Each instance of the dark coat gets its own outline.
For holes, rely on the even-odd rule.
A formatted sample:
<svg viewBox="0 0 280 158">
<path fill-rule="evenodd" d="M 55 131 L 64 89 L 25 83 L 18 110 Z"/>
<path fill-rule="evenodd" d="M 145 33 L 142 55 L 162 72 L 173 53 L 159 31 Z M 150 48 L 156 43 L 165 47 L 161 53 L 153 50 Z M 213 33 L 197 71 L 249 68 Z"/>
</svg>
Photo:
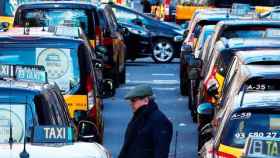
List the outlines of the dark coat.
<svg viewBox="0 0 280 158">
<path fill-rule="evenodd" d="M 169 151 L 169 147 L 171 142 L 173 130 L 172 128 L 172 124 L 166 117 L 158 108 L 155 102 L 151 100 L 148 106 L 144 106 L 137 110 L 132 118 L 129 123 L 125 134 L 124 143 L 118 158 L 168 158 Z"/>
</svg>

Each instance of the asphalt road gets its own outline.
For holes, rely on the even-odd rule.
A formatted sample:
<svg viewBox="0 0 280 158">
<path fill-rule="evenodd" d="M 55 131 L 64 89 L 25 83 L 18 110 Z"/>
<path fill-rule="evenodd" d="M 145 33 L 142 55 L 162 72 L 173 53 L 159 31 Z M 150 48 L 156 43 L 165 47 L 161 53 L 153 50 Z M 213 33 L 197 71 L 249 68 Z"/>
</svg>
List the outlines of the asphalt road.
<svg viewBox="0 0 280 158">
<path fill-rule="evenodd" d="M 156 101 L 159 105 L 159 107 L 173 123 L 173 133 L 174 133 L 170 150 L 170 158 L 192 158 L 196 157 L 196 149 L 197 139 L 196 125 L 191 120 L 191 116 L 186 104 L 187 98 L 180 95 L 179 88 L 179 64 L 178 59 L 169 64 L 155 64 L 150 58 L 145 58 L 143 59 L 138 59 L 134 62 L 128 62 L 126 66 L 127 70 L 126 75 L 126 84 L 121 86 L 117 91 L 115 97 L 104 100 L 104 114 L 105 123 L 104 146 L 112 152 L 113 158 L 116 158 L 119 152 L 123 142 L 123 138 L 127 124 L 132 116 L 132 113 L 127 101 L 126 102 L 123 98 L 127 91 L 134 87 L 136 85 L 144 83 L 151 85 L 155 94 Z M 175 142 L 177 137 L 177 143 Z"/>
</svg>

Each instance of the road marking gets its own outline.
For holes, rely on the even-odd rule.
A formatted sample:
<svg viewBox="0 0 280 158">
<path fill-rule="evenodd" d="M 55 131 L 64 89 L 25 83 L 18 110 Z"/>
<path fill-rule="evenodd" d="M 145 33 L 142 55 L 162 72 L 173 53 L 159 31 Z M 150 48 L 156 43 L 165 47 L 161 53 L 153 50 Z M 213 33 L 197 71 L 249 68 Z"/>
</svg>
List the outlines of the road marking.
<svg viewBox="0 0 280 158">
<path fill-rule="evenodd" d="M 177 80 L 140 80 L 142 81 L 138 80 L 126 80 L 126 83 L 130 84 L 128 83 L 130 83 L 134 84 L 132 83 L 137 84 L 154 84 L 158 85 L 171 84 L 179 84 L 179 81 Z"/>
<path fill-rule="evenodd" d="M 180 87 L 154 87 L 151 89 L 156 90 L 160 90 L 173 91 L 179 88 Z M 124 87 L 120 87 L 119 89 L 130 90 L 134 88 L 136 86 L 128 86 Z"/>
<path fill-rule="evenodd" d="M 166 74 L 151 74 L 154 76 L 175 76 L 175 74 L 168 73 Z"/>
<path fill-rule="evenodd" d="M 184 127 L 188 125 L 184 123 L 180 123 L 179 125 L 180 127 Z"/>
</svg>

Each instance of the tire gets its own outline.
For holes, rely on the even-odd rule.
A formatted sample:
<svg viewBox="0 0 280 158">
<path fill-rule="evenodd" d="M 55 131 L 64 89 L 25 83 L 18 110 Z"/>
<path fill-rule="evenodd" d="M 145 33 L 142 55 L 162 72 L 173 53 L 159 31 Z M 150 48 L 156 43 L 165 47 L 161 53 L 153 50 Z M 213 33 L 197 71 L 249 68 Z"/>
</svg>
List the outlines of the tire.
<svg viewBox="0 0 280 158">
<path fill-rule="evenodd" d="M 167 63 L 171 62 L 174 57 L 175 53 L 174 45 L 169 41 L 164 39 L 159 39 L 153 43 L 152 56 L 153 60 L 157 63 Z"/>
</svg>

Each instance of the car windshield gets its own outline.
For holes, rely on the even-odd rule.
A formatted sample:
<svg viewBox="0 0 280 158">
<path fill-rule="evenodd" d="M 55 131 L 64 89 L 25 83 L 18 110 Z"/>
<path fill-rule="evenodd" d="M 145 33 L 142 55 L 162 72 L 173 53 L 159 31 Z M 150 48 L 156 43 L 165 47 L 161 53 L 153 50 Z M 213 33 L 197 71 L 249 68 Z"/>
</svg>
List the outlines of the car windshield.
<svg viewBox="0 0 280 158">
<path fill-rule="evenodd" d="M 73 88 L 77 86 L 80 81 L 80 72 L 77 53 L 75 49 L 57 48 L 46 48 L 42 47 L 34 48 L 9 48 L 0 48 L 0 63 L 5 64 L 12 64 L 35 65 L 43 65 L 47 72 L 48 80 L 51 82 L 56 82 L 61 90 L 64 92 L 67 92 Z"/>
<path fill-rule="evenodd" d="M 35 10 L 24 10 L 22 15 L 23 21 L 21 21 L 21 25 L 27 25 L 23 23 L 29 22 L 27 24 L 31 27 L 52 26 L 63 25 L 68 26 L 81 27 L 87 35 L 89 32 L 90 26 L 89 17 L 86 12 L 85 10 L 75 9 L 37 9 Z"/>
<path fill-rule="evenodd" d="M 6 104 L 0 103 L 0 144 L 8 144 L 10 136 L 10 129 L 12 129 L 12 136 L 14 143 L 23 143 L 24 138 L 25 134 L 25 104 Z"/>
<path fill-rule="evenodd" d="M 221 139 L 221 143 L 225 145 L 233 147 L 242 148 L 244 147 L 245 141 L 248 136 L 264 137 L 273 138 L 280 138 L 280 113 L 272 113 L 271 111 L 265 110 L 268 112 L 261 112 L 263 113 L 255 112 L 239 112 L 232 114 L 227 123 L 225 130 L 223 132 Z"/>
</svg>

